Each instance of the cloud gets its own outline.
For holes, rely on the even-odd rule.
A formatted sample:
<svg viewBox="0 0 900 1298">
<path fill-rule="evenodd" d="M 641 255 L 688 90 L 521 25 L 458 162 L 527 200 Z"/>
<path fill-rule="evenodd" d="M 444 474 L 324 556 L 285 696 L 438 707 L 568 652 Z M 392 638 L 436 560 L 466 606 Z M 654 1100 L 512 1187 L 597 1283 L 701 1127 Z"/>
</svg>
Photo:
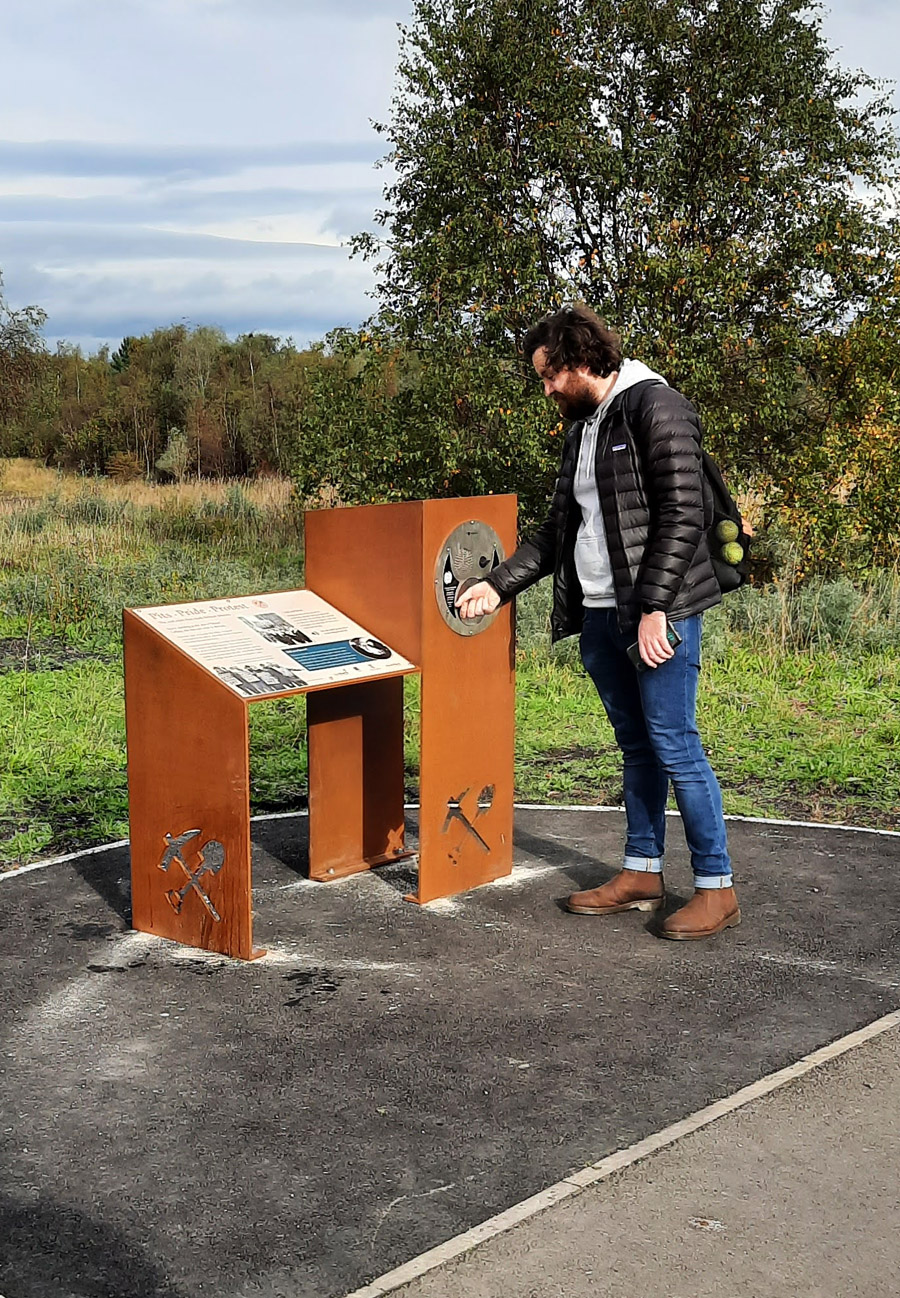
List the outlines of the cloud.
<svg viewBox="0 0 900 1298">
<path fill-rule="evenodd" d="M 37 303 L 49 314 L 44 334 L 52 347 L 60 340 L 77 341 L 88 350 L 177 321 L 219 326 L 231 334 L 255 331 L 290 336 L 301 346 L 320 338 L 337 325 L 355 326 L 372 312 L 372 270 L 338 246 L 313 243 L 229 238 L 215 235 L 112 224 L 24 221 L 3 226 L 6 295 L 13 304 Z"/>
<path fill-rule="evenodd" d="M 271 255 L 267 261 L 235 263 L 224 274 L 220 263 L 195 259 L 156 262 L 150 269 L 138 262 L 63 271 L 51 267 L 23 269 L 15 275 L 15 289 L 21 300 L 39 301 L 48 314 L 45 336 L 52 347 L 60 339 L 80 339 L 86 346 L 115 345 L 124 335 L 145 333 L 174 322 L 215 325 L 229 333 L 266 332 L 293 337 L 300 346 L 319 338 L 336 325 L 355 326 L 373 310 L 367 295 L 371 283 L 369 274 L 359 265 L 349 266 L 331 251 L 292 249 L 289 256 Z"/>
<path fill-rule="evenodd" d="M 215 146 L 273 146 L 299 139 L 355 142 L 367 137 L 369 118 L 381 116 L 390 92 L 397 49 L 395 4 L 299 3 L 200 3 L 196 0 L 93 0 L 87 5 L 76 0 L 4 0 L 4 96 L 0 111 L 0 136 L 17 140 L 91 139 L 111 144 L 180 145 L 187 135 Z"/>
<path fill-rule="evenodd" d="M 247 11 L 246 0 L 93 0 L 94 7 L 118 15 L 124 10 L 159 20 L 167 15 L 208 17 L 235 13 L 243 19 Z M 410 16 L 411 0 L 329 0 L 327 13 L 332 18 L 355 21 L 372 17 L 393 16 L 400 19 Z M 311 18 L 321 18 L 323 11 L 323 0 L 254 0 L 253 16 L 262 16 L 295 22 Z M 59 13 L 79 8 L 78 0 L 43 0 Z"/>
<path fill-rule="evenodd" d="M 4 248 L 16 257 L 48 266 L 67 267 L 82 261 L 101 263 L 142 259 L 180 259 L 209 260 L 222 263 L 298 257 L 345 261 L 347 254 L 343 249 L 332 245 L 301 241 L 286 242 L 232 238 L 210 234 L 140 228 L 127 230 L 117 225 L 70 226 L 36 222 L 6 224 L 3 234 Z"/>
<path fill-rule="evenodd" d="M 408 19 L 412 0 L 330 0 L 329 10 L 335 17 L 352 20 L 374 16 L 393 16 L 399 20 Z M 279 15 L 304 15 L 319 16 L 322 11 L 322 0 L 255 0 L 254 7 L 255 11 Z M 198 7 L 224 10 L 244 8 L 244 0 L 192 0 Z"/>
<path fill-rule="evenodd" d="M 99 226 L 120 226 L 124 231 L 138 225 L 167 226 L 222 221 L 224 215 L 232 222 L 285 215 L 320 214 L 320 231 L 340 229 L 336 233 L 352 233 L 371 221 L 373 209 L 380 203 L 380 191 L 373 187 L 369 189 L 329 190 L 282 188 L 231 190 L 179 190 L 172 192 L 147 191 L 134 195 L 99 194 L 84 197 L 37 194 L 0 194 L 0 223 L 72 226 L 88 224 Z"/>
<path fill-rule="evenodd" d="M 34 142 L 0 141 L 0 175 L 14 176 L 99 177 L 125 177 L 179 180 L 231 175 L 246 169 L 274 166 L 308 166 L 314 164 L 360 163 L 372 166 L 387 150 L 375 137 L 356 141 L 306 141 L 287 144 L 246 146 L 210 145 L 177 146 L 125 145 L 66 140 Z"/>
<path fill-rule="evenodd" d="M 897 103 L 896 86 L 900 72 L 897 52 L 900 45 L 900 14 L 895 0 L 833 0 L 831 7 L 823 12 L 821 29 L 827 43 L 834 53 L 835 62 L 845 69 L 862 70 L 873 77 L 894 83 L 894 102 Z"/>
<path fill-rule="evenodd" d="M 6 0 L 4 7 L 4 94 L 0 109 L 0 267 L 11 306 L 37 303 L 50 314 L 45 336 L 109 342 L 183 317 L 236 332 L 266 329 L 307 341 L 340 324 L 355 325 L 372 313 L 372 270 L 339 245 L 353 233 L 371 227 L 385 178 L 373 166 L 388 150 L 369 122 L 385 116 L 396 61 L 398 20 L 409 16 L 412 0 L 161 0 L 43 0 Z"/>
</svg>

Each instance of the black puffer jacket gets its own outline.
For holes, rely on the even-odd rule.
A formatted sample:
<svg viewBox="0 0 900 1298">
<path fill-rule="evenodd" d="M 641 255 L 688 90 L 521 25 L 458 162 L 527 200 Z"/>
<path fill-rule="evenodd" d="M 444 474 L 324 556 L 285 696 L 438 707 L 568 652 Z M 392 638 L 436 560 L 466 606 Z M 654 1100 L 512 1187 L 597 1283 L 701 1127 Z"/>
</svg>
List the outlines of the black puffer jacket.
<svg viewBox="0 0 900 1298">
<path fill-rule="evenodd" d="M 700 421 L 692 405 L 674 389 L 650 379 L 636 384 L 613 400 L 597 438 L 596 475 L 614 581 L 619 627 L 624 631 L 637 626 L 642 610 L 663 610 L 672 621 L 699 613 L 719 602 L 722 596 L 710 559 L 705 533 L 712 520 L 712 502 L 702 474 Z M 517 595 L 543 577 L 554 574 L 554 592 L 551 628 L 553 642 L 581 631 L 584 614 L 582 594 L 575 567 L 574 550 L 580 515 L 573 488 L 583 426 L 579 421 L 569 430 L 564 446 L 561 469 L 546 520 L 533 537 L 490 574 L 489 582 L 504 600 Z"/>
</svg>

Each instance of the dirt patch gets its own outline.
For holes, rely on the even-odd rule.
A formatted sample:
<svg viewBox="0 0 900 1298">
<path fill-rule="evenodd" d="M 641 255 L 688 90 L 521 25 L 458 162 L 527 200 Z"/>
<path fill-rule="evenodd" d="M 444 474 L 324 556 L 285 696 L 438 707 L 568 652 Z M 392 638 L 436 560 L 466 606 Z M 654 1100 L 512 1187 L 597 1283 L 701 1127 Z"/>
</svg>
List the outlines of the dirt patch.
<svg viewBox="0 0 900 1298">
<path fill-rule="evenodd" d="M 900 817 L 895 807 L 881 806 L 874 802 L 826 788 L 806 789 L 791 783 L 774 790 L 763 780 L 744 775 L 737 790 L 744 795 L 750 794 L 758 805 L 765 807 L 765 812 L 751 813 L 790 820 L 799 820 L 832 825 L 843 824 L 863 828 L 873 828 L 900 831 Z M 727 786 L 723 786 L 727 801 Z"/>
<path fill-rule="evenodd" d="M 29 640 L 22 638 L 0 638 L 0 673 L 23 671 L 50 671 L 63 670 L 79 661 L 90 660 L 112 661 L 109 656 L 76 649 L 63 641 L 51 639 Z"/>
<path fill-rule="evenodd" d="M 833 825 L 841 824 L 864 828 L 900 831 L 900 816 L 897 809 L 827 788 L 807 789 L 790 783 L 779 788 L 772 788 L 765 780 L 743 775 L 739 784 L 730 786 L 725 780 L 721 781 L 727 808 L 729 791 L 751 797 L 757 809 L 744 813 L 753 816 Z M 517 787 L 516 796 L 519 800 L 555 804 L 599 805 L 622 806 L 624 794 L 621 778 L 584 777 L 579 771 L 563 789 L 545 786 L 542 779 L 529 781 Z M 569 760 L 596 758 L 600 755 L 596 749 L 559 749 L 529 758 L 529 766 L 540 771 Z M 670 797 L 669 808 L 675 809 L 674 799 Z"/>
</svg>

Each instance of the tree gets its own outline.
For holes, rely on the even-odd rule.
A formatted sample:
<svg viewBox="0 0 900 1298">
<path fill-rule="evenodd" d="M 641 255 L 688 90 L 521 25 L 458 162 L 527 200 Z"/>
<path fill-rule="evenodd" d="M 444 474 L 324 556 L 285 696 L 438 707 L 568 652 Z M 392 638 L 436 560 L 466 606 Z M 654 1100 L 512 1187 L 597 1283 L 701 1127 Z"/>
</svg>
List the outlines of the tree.
<svg viewBox="0 0 900 1298">
<path fill-rule="evenodd" d="M 30 395 L 30 390 L 40 370 L 45 353 L 45 346 L 40 332 L 46 320 L 46 313 L 36 306 L 29 306 L 16 310 L 10 309 L 3 295 L 3 280 L 0 272 L 0 425 L 17 417 Z"/>
<path fill-rule="evenodd" d="M 801 573 L 856 570 L 900 562 L 900 493 L 897 488 L 900 449 L 900 267 L 892 293 L 852 323 L 843 335 L 823 334 L 816 342 L 807 373 L 809 386 L 807 404 L 816 423 L 816 434 L 784 461 L 773 487 L 797 542 Z"/>
<path fill-rule="evenodd" d="M 131 359 L 133 346 L 136 340 L 133 336 L 125 336 L 120 345 L 112 354 L 109 362 L 111 367 L 116 373 L 120 373 L 129 367 Z"/>
<path fill-rule="evenodd" d="M 509 358 L 499 361 L 485 349 L 454 346 L 451 340 L 412 347 L 382 332 L 336 330 L 330 334 L 316 364 L 308 364 L 292 440 L 285 456 L 300 500 L 351 503 L 518 492 L 522 524 L 530 527 L 545 510 L 562 424 L 547 428 L 542 394 L 535 384 L 524 401 L 509 405 L 510 384 L 516 385 L 515 368 Z"/>
<path fill-rule="evenodd" d="M 885 88 L 866 75 L 833 67 L 816 10 L 801 0 L 416 0 L 411 26 L 403 30 L 397 92 L 386 134 L 395 177 L 385 190 L 384 237 L 358 236 L 356 249 L 379 262 L 380 320 L 409 338 L 450 336 L 508 356 L 529 322 L 565 300 L 586 299 L 623 330 L 629 350 L 658 367 L 702 408 L 718 454 L 757 472 L 809 433 L 808 412 L 796 397 L 814 341 L 824 332 L 840 333 L 891 282 L 898 232 L 892 212 L 897 176 L 897 145 Z"/>
<path fill-rule="evenodd" d="M 194 456 L 194 450 L 187 435 L 182 429 L 172 428 L 169 432 L 166 447 L 163 453 L 156 461 L 155 467 L 158 471 L 173 476 L 179 484 L 184 482 L 190 470 Z"/>
</svg>

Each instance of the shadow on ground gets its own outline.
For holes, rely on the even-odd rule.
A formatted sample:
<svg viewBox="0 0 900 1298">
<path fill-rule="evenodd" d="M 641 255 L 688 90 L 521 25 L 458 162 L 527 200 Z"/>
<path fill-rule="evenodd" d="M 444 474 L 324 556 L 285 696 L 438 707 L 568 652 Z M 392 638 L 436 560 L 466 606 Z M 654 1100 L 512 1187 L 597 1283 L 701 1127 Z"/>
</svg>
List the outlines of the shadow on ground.
<svg viewBox="0 0 900 1298">
<path fill-rule="evenodd" d="M 78 1298 L 179 1298 L 179 1291 L 168 1282 L 159 1266 L 144 1254 L 133 1237 L 129 1240 L 99 1220 L 66 1205 L 43 1199 L 13 1200 L 0 1191 L 0 1285 L 11 1298 L 46 1298 L 63 1294 Z"/>
</svg>

